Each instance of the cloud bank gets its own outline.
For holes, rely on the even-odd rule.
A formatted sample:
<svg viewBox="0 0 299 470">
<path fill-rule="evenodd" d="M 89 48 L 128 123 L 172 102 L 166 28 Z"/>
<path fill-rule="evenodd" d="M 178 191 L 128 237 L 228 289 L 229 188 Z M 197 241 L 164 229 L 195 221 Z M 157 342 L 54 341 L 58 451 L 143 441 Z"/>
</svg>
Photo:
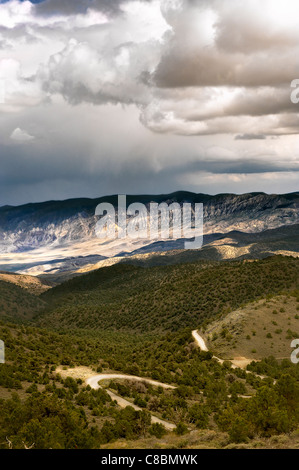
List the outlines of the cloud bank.
<svg viewBox="0 0 299 470">
<path fill-rule="evenodd" d="M 11 0 L 0 4 L 0 84 L 4 84 L 4 100 L 0 104 L 0 138 L 2 202 L 42 199 L 55 196 L 97 195 L 116 192 L 163 192 L 182 188 L 215 193 L 224 190 L 222 174 L 231 174 L 231 191 L 240 191 L 241 186 L 233 175 L 238 174 L 245 190 L 264 190 L 266 174 L 289 174 L 295 190 L 297 184 L 299 108 L 290 101 L 290 82 L 299 75 L 299 37 L 298 20 L 299 6 L 296 0 L 264 0 L 262 6 L 259 0 L 142 0 L 138 1 L 118 0 L 44 0 L 39 3 Z M 22 180 L 13 170 L 16 163 L 23 169 Z M 254 183 L 250 174 L 258 175 Z M 214 180 L 206 178 L 208 174 L 214 175 Z"/>
</svg>

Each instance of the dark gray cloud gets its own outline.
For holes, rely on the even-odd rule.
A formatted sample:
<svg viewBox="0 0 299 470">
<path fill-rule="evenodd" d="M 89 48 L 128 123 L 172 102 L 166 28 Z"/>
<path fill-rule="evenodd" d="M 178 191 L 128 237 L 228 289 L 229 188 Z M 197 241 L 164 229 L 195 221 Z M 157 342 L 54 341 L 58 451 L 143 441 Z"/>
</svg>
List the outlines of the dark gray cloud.
<svg viewBox="0 0 299 470">
<path fill-rule="evenodd" d="M 106 14 L 115 14 L 121 12 L 120 6 L 128 0 L 63 0 L 46 0 L 41 3 L 36 5 L 35 10 L 37 15 L 45 15 L 49 16 L 58 15 L 69 15 L 79 13 L 83 14 L 90 8 L 101 11 Z M 152 1 L 150 0 L 141 0 L 144 1 Z"/>
<path fill-rule="evenodd" d="M 266 136 L 265 135 L 251 134 L 244 134 L 242 135 L 237 135 L 235 138 L 235 140 L 265 140 L 266 138 Z"/>
<path fill-rule="evenodd" d="M 36 14 L 41 15 L 69 15 L 79 13 L 85 13 L 89 7 L 90 8 L 96 9 L 107 13 L 114 13 L 119 11 L 120 4 L 122 3 L 122 0 L 55 0 L 45 0 L 45 1 L 35 6 Z"/>
<path fill-rule="evenodd" d="M 296 75 L 298 70 L 297 60 L 298 56 L 298 50 L 289 51 L 286 56 L 281 56 L 279 63 L 277 60 L 277 50 L 253 57 L 248 57 L 246 61 L 242 54 L 238 55 L 225 53 L 218 50 L 203 49 L 186 50 L 183 38 L 177 40 L 181 42 L 166 52 L 153 76 L 153 82 L 159 87 L 173 88 L 180 87 L 199 87 L 218 86 L 253 87 L 289 84 Z"/>
<path fill-rule="evenodd" d="M 58 146 L 53 143 L 55 154 L 55 159 L 50 148 L 44 150 L 31 144 L 21 151 L 16 147 L 10 148 L 1 146 L 2 164 L 0 179 L 0 205 L 9 204 L 21 204 L 30 200 L 39 201 L 49 199 L 63 199 L 76 196 L 87 197 L 96 197 L 109 194 L 136 194 L 170 192 L 179 189 L 195 189 L 206 192 L 213 193 L 221 192 L 221 188 L 218 183 L 219 179 L 224 178 L 227 184 L 229 177 L 236 178 L 241 175 L 255 175 L 255 182 L 262 180 L 264 174 L 279 174 L 287 171 L 297 173 L 299 182 L 298 165 L 297 161 L 284 162 L 269 156 L 264 155 L 228 157 L 216 149 L 214 156 L 205 152 L 193 157 L 188 163 L 181 158 L 184 145 L 183 141 L 178 145 L 177 156 L 172 149 L 171 159 L 167 159 L 167 165 L 162 165 L 162 155 L 159 169 L 151 158 L 151 152 L 144 148 L 139 148 L 139 153 L 118 163 L 116 155 L 110 154 L 111 164 L 109 164 L 107 155 L 101 155 L 102 165 L 97 165 L 90 159 L 90 151 L 86 156 L 87 148 L 82 145 L 77 147 L 76 152 L 73 145 L 61 141 Z M 198 175 L 197 185 L 192 187 L 186 177 L 185 184 L 182 180 L 187 174 Z M 132 149 L 130 143 L 123 142 L 123 151 L 129 154 Z M 212 180 L 202 186 L 202 175 L 211 175 Z M 244 184 L 240 192 L 250 190 L 254 186 Z"/>
<path fill-rule="evenodd" d="M 263 8 L 257 0 L 242 2 L 233 0 L 166 0 L 123 2 L 118 0 L 47 0 L 38 5 L 14 1 L 0 5 L 0 76 L 6 79 L 5 102 L 0 105 L 0 204 L 79 196 L 96 196 L 114 193 L 166 192 L 178 189 L 188 189 L 200 192 L 243 191 L 276 189 L 278 179 L 282 181 L 286 192 L 299 183 L 298 146 L 299 108 L 290 101 L 290 82 L 299 75 L 299 37 L 298 22 L 299 4 L 293 0 L 263 0 Z"/>
</svg>

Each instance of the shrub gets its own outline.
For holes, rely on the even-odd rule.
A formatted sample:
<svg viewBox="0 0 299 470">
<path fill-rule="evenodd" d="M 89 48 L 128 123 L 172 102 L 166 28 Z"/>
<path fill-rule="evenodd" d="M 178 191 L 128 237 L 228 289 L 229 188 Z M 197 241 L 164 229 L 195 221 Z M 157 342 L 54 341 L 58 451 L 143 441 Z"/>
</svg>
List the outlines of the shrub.
<svg viewBox="0 0 299 470">
<path fill-rule="evenodd" d="M 184 423 L 180 422 L 180 424 L 179 422 L 175 429 L 175 433 L 178 435 L 183 435 L 187 433 L 188 432 L 188 428 L 187 427 Z"/>
<path fill-rule="evenodd" d="M 154 436 L 160 439 L 161 438 L 165 435 L 167 431 L 166 430 L 164 426 L 160 423 L 154 423 L 150 426 L 149 431 L 149 433 Z"/>
</svg>

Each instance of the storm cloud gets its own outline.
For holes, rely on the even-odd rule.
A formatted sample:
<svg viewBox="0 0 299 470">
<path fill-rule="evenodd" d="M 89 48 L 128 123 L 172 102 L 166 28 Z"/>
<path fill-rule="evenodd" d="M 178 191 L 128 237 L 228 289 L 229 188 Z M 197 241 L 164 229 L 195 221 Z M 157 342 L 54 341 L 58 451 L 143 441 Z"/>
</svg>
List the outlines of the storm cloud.
<svg viewBox="0 0 299 470">
<path fill-rule="evenodd" d="M 45 0 L 35 6 L 35 13 L 38 15 L 52 16 L 59 15 L 71 15 L 75 13 L 86 13 L 88 9 L 92 9 L 101 11 L 107 14 L 117 14 L 121 12 L 120 6 L 124 3 L 124 0 L 76 0 L 74 3 L 74 0 Z M 142 0 L 145 1 L 152 1 L 150 0 Z"/>
<path fill-rule="evenodd" d="M 266 175 L 290 175 L 291 189 L 283 176 L 285 190 L 296 190 L 299 159 L 298 142 L 299 116 L 298 107 L 290 101 L 291 81 L 299 76 L 299 35 L 298 22 L 299 6 L 296 0 L 226 0 L 77 0 L 46 0 L 37 2 L 10 0 L 0 4 L 0 82 L 4 88 L 4 99 L 0 106 L 1 203 L 17 203 L 54 197 L 94 196 L 121 192 L 164 192 L 177 189 L 189 189 L 201 192 L 222 192 L 231 183 L 231 191 L 268 189 L 272 180 Z M 273 192 L 278 179 L 273 178 Z"/>
</svg>

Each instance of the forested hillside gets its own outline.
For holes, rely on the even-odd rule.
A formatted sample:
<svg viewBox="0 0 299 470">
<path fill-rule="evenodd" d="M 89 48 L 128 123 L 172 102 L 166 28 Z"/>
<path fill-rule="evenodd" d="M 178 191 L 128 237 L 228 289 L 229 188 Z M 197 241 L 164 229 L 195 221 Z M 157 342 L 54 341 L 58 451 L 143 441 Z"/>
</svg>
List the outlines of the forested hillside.
<svg viewBox="0 0 299 470">
<path fill-rule="evenodd" d="M 50 306 L 36 317 L 36 323 L 41 326 L 49 326 L 63 328 L 76 328 L 109 329 L 129 331 L 150 332 L 176 331 L 182 328 L 203 326 L 220 315 L 256 299 L 298 287 L 299 260 L 289 257 L 278 256 L 251 262 L 242 261 L 223 263 L 201 262 L 147 268 L 120 264 L 105 268 L 70 280 L 44 293 L 39 297 Z"/>
<path fill-rule="evenodd" d="M 299 401 L 298 368 L 289 358 L 261 357 L 247 366 L 247 371 L 233 367 L 230 361 L 219 362 L 214 356 L 224 340 L 229 341 L 233 349 L 238 334 L 239 348 L 243 341 L 239 329 L 219 330 L 220 344 L 209 330 L 210 322 L 217 320 L 221 324 L 237 307 L 245 314 L 261 304 L 272 309 L 280 294 L 286 308 L 292 307 L 286 314 L 286 325 L 282 326 L 284 312 L 275 316 L 277 326 L 271 326 L 274 335 L 280 325 L 280 334 L 288 335 L 288 321 L 297 328 L 298 275 L 299 259 L 278 256 L 251 262 L 200 262 L 160 267 L 141 267 L 121 264 L 99 270 L 71 280 L 49 290 L 38 297 L 13 284 L 1 283 L 3 310 L 0 322 L 0 338 L 4 341 L 6 362 L 0 366 L 0 448 L 99 448 L 110 446 L 205 447 L 290 447 L 298 444 Z M 83 377 L 73 374 L 83 368 L 90 376 L 101 373 L 127 374 L 171 385 L 171 390 L 140 381 L 118 378 L 104 380 L 97 391 L 86 384 Z M 210 336 L 210 352 L 201 351 L 192 336 L 192 330 L 199 327 Z M 174 426 L 174 431 L 169 431 L 161 424 L 151 422 L 152 415 Z M 127 401 L 131 405 L 121 408 L 106 391 Z M 255 336 L 261 343 L 269 332 L 264 330 Z M 185 440 L 179 444 L 176 439 L 180 436 Z M 257 322 L 259 312 L 254 310 Z"/>
<path fill-rule="evenodd" d="M 0 320 L 2 319 L 18 321 L 27 320 L 33 317 L 38 312 L 46 306 L 45 302 L 30 292 L 26 289 L 12 283 L 0 280 Z"/>
<path fill-rule="evenodd" d="M 184 436 L 185 447 L 189 442 L 220 447 L 235 445 L 284 447 L 296 442 L 296 428 L 299 420 L 298 397 L 298 368 L 287 359 L 279 363 L 273 357 L 250 366 L 251 373 L 231 368 L 229 362 L 222 365 L 215 361 L 210 353 L 202 353 L 195 345 L 189 330 L 157 337 L 139 338 L 133 335 L 106 333 L 85 334 L 57 333 L 26 326 L 0 323 L 0 335 L 6 343 L 7 362 L 0 367 L 0 448 L 21 448 L 33 446 L 37 448 L 98 448 L 108 445 L 123 446 L 131 441 L 135 447 L 145 445 L 142 440 L 150 438 L 151 445 L 162 446 L 165 435 L 170 448 L 175 436 Z M 92 390 L 81 379 L 63 378 L 56 370 L 61 363 L 64 368 L 87 365 L 94 373 L 104 371 L 119 371 L 151 378 L 176 386 L 173 390 L 165 390 L 142 383 L 138 384 L 130 381 L 115 380 L 103 385 L 140 407 L 141 411 L 135 411 L 131 406 L 121 410 L 111 399 L 104 389 Z M 151 424 L 151 413 L 177 425 L 173 434 L 167 432 L 163 426 Z M 255 372 L 269 376 L 262 380 Z M 211 436 L 216 437 L 210 444 Z"/>
</svg>

